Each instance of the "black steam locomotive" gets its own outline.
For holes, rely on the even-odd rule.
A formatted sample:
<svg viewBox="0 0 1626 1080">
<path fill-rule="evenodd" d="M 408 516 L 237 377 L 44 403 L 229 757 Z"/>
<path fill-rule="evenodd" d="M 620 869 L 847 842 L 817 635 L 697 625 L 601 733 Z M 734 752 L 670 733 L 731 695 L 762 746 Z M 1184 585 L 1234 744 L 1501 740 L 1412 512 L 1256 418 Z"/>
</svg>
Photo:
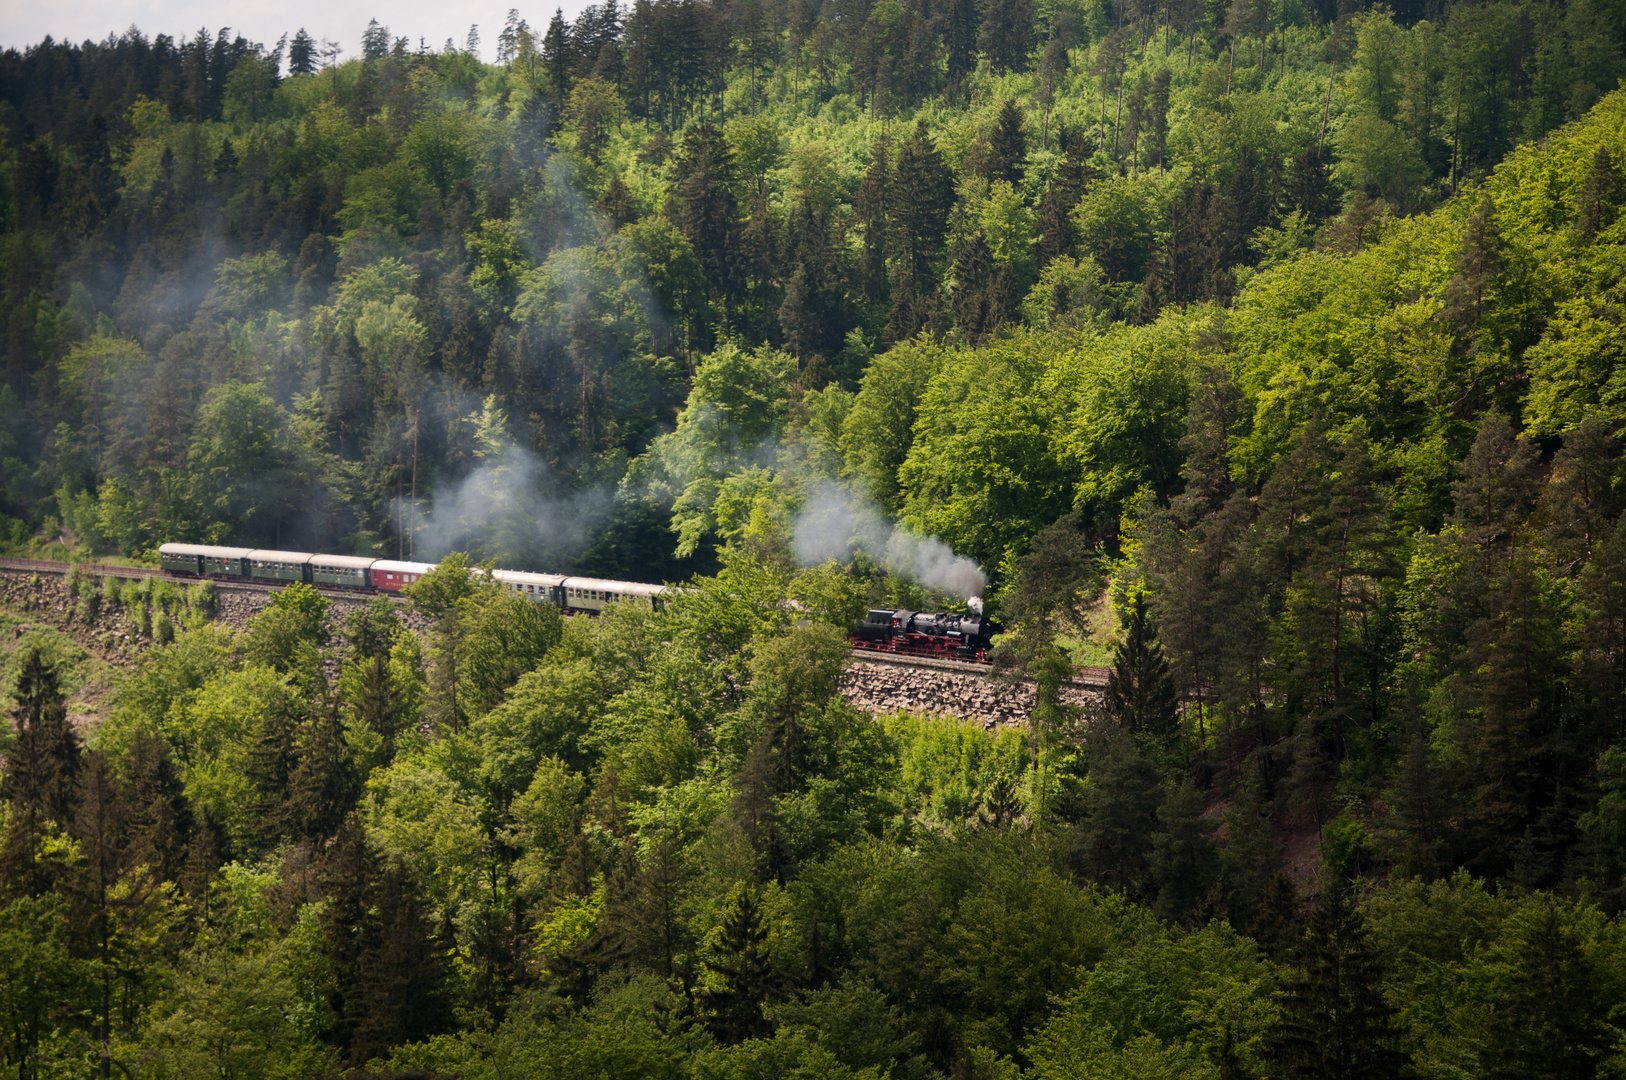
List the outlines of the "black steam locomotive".
<svg viewBox="0 0 1626 1080">
<path fill-rule="evenodd" d="M 1001 625 L 980 615 L 965 615 L 943 612 L 929 613 L 900 609 L 872 609 L 849 637 L 856 649 L 926 657 L 986 663 L 992 636 L 1004 631 Z"/>
</svg>

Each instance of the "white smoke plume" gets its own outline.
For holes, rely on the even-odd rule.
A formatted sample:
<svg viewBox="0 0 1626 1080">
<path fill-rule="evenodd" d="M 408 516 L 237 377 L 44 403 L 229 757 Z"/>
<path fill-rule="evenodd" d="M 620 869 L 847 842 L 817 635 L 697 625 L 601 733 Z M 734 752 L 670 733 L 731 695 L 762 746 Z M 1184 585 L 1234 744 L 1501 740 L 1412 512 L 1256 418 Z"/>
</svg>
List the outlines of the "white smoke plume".
<svg viewBox="0 0 1626 1080">
<path fill-rule="evenodd" d="M 792 547 L 799 564 L 812 565 L 834 559 L 846 563 L 861 554 L 890 572 L 966 598 L 973 610 L 980 611 L 985 576 L 973 560 L 957 555 L 940 539 L 921 535 L 889 521 L 879 507 L 829 482 L 816 488 L 792 526 Z"/>
<path fill-rule="evenodd" d="M 543 462 L 526 450 L 512 445 L 482 463 L 465 478 L 418 502 L 415 550 L 419 559 L 432 562 L 455 550 L 466 550 L 477 559 L 495 559 L 499 567 L 554 570 L 564 566 L 587 549 L 613 509 L 614 493 L 608 486 L 594 486 L 574 491 L 566 490 Z"/>
</svg>

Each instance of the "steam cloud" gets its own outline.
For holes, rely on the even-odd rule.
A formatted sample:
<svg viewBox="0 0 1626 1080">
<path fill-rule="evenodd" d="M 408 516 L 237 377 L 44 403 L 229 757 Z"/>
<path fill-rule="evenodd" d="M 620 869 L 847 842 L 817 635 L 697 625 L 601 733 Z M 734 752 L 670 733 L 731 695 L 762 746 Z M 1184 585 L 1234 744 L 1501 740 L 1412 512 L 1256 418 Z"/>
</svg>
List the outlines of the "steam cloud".
<svg viewBox="0 0 1626 1080">
<path fill-rule="evenodd" d="M 419 499 L 416 538 L 417 558 L 431 562 L 454 550 L 466 550 L 478 558 L 494 558 L 500 567 L 528 567 L 534 562 L 551 570 L 563 565 L 586 550 L 613 509 L 614 491 L 604 485 L 550 495 L 559 487 L 547 465 L 523 448 L 510 445 L 500 455 L 488 460 L 456 484 L 438 491 L 431 500 Z"/>
<path fill-rule="evenodd" d="M 888 522 L 880 508 L 828 482 L 817 487 L 792 525 L 792 544 L 797 561 L 807 566 L 835 559 L 846 563 L 860 553 L 891 572 L 966 598 L 973 610 L 980 611 L 985 575 L 972 560 L 955 554 L 945 543 Z"/>
</svg>

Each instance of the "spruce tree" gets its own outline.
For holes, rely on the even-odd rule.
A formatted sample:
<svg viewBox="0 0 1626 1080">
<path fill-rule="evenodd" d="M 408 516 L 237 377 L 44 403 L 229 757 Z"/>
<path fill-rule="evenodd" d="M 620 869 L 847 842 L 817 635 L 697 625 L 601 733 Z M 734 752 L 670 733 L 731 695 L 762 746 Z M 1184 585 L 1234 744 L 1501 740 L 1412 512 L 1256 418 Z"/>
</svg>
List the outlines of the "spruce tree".
<svg viewBox="0 0 1626 1080">
<path fill-rule="evenodd" d="M 1506 417 L 1493 411 L 1483 417 L 1468 457 L 1458 466 L 1462 478 L 1451 485 L 1454 508 L 1447 521 L 1460 529 L 1467 540 L 1487 555 L 1510 549 L 1516 527 L 1533 508 L 1537 490 L 1537 449 L 1528 437 L 1517 434 Z"/>
<path fill-rule="evenodd" d="M 760 912 L 754 887 L 748 885 L 740 889 L 733 906 L 723 923 L 721 936 L 716 948 L 716 958 L 703 961 L 705 967 L 722 985 L 707 988 L 698 995 L 706 1014 L 706 1026 L 720 1042 L 730 1045 L 771 1034 L 774 1025 L 763 1015 L 763 1006 L 782 996 L 785 981 L 775 967 L 767 947 L 768 931 L 761 925 Z"/>
<path fill-rule="evenodd" d="M 1354 904 L 1350 889 L 1341 880 L 1325 884 L 1294 958 L 1301 973 L 1287 984 L 1280 1020 L 1266 1033 L 1266 1053 L 1284 1077 L 1347 1080 L 1384 1080 L 1405 1075 L 1408 1060 L 1395 1046 L 1400 1033 L 1393 1024 L 1394 1010 L 1382 997 L 1383 971 L 1378 954 L 1369 943 L 1362 916 Z"/>
<path fill-rule="evenodd" d="M 1156 633 L 1144 594 L 1137 594 L 1132 607 L 1124 621 L 1124 637 L 1116 647 L 1113 666 L 1103 693 L 1103 703 L 1108 714 L 1125 730 L 1134 736 L 1144 734 L 1160 741 L 1168 739 L 1175 731 L 1177 698 L 1169 667 Z"/>
<path fill-rule="evenodd" d="M 1489 1077 L 1498 1080 L 1590 1080 L 1600 1075 L 1598 1064 L 1608 1055 L 1616 1037 L 1610 1019 L 1609 997 L 1599 974 L 1574 933 L 1561 918 L 1558 901 L 1548 896 L 1535 901 L 1541 910 L 1521 933 L 1511 992 L 1498 1007 L 1490 1027 L 1493 1041 L 1485 1056 Z"/>
<path fill-rule="evenodd" d="M 1483 319 L 1490 307 L 1489 295 L 1494 289 L 1506 265 L 1507 247 L 1496 221 L 1496 206 L 1487 192 L 1474 214 L 1468 219 L 1456 260 L 1456 274 L 1447 285 L 1445 315 L 1455 333 L 1465 355 L 1473 355 L 1478 349 L 1477 335 Z"/>
<path fill-rule="evenodd" d="M 1600 144 L 1595 152 L 1593 160 L 1576 196 L 1576 214 L 1575 227 L 1578 238 L 1583 245 L 1591 244 L 1598 234 L 1614 222 L 1622 196 L 1623 188 L 1622 179 L 1607 147 Z"/>
<path fill-rule="evenodd" d="M 1157 811 L 1162 801 L 1160 772 L 1155 763 L 1126 731 L 1099 723 L 1091 727 L 1085 746 L 1091 784 L 1081 800 L 1082 817 L 1076 828 L 1075 851 L 1082 870 L 1099 883 L 1136 900 L 1150 899 L 1153 889 L 1150 864 L 1153 840 L 1158 828 Z"/>
<path fill-rule="evenodd" d="M 254 789 L 254 796 L 248 808 L 249 831 L 257 848 L 262 851 L 274 848 L 288 832 L 288 804 L 291 780 L 298 762 L 298 737 L 299 719 L 290 695 L 282 694 L 274 701 L 262 720 L 261 731 L 251 751 L 246 775 Z"/>
<path fill-rule="evenodd" d="M 336 702 L 331 702 L 306 724 L 300 743 L 298 765 L 289 777 L 287 811 L 290 831 L 303 838 L 320 841 L 334 835 L 354 804 L 359 791 L 353 752 L 346 739 L 342 720 Z"/>
<path fill-rule="evenodd" d="M 988 142 L 987 154 L 984 165 L 984 175 L 989 181 L 1006 180 L 1014 186 L 1021 184 L 1027 151 L 1022 112 L 1013 99 L 1007 98 L 1001 107 Z"/>
<path fill-rule="evenodd" d="M 302 27 L 290 42 L 288 55 L 290 75 L 310 75 L 315 73 L 317 57 L 317 41 Z"/>
<path fill-rule="evenodd" d="M 923 116 L 918 119 L 913 133 L 898 144 L 892 184 L 887 193 L 890 201 L 886 213 L 893 229 L 888 241 L 888 253 L 900 277 L 911 284 L 917 295 L 923 295 L 935 287 L 935 272 L 947 234 L 947 220 L 955 198 L 952 172 L 931 138 Z"/>
<path fill-rule="evenodd" d="M 624 226 L 637 222 L 642 215 L 634 196 L 618 173 L 612 177 L 603 195 L 594 205 L 594 210 L 603 217 L 610 232 L 619 232 Z"/>
<path fill-rule="evenodd" d="M 346 999 L 350 1062 L 360 1065 L 374 1058 L 386 1057 L 391 1049 L 451 1030 L 454 1020 L 447 988 L 446 950 L 436 939 L 432 924 L 404 869 L 393 867 L 383 874 L 374 892 L 375 909 L 367 916 L 369 924 L 355 967 L 359 980 Z"/>
<path fill-rule="evenodd" d="M 1156 891 L 1156 908 L 1159 915 L 1168 920 L 1185 921 L 1197 918 L 1218 876 L 1220 855 L 1212 837 L 1218 823 L 1204 813 L 1204 799 L 1196 786 L 1189 780 L 1169 792 L 1156 812 L 1160 828 L 1153 838 L 1150 859 L 1151 879 Z"/>
<path fill-rule="evenodd" d="M 24 818 L 40 822 L 51 821 L 64 825 L 71 821 L 76 800 L 81 743 L 66 714 L 66 697 L 61 688 L 57 665 L 48 661 L 38 647 L 29 647 L 18 664 L 10 718 L 17 736 L 6 756 L 5 774 L 0 780 L 0 796 L 12 802 Z"/>
<path fill-rule="evenodd" d="M 954 262 L 953 273 L 954 287 L 953 304 L 957 325 L 971 343 L 975 344 L 981 341 L 989 327 L 990 304 L 988 294 L 992 271 L 993 256 L 984 233 L 980 231 L 963 245 Z"/>
</svg>

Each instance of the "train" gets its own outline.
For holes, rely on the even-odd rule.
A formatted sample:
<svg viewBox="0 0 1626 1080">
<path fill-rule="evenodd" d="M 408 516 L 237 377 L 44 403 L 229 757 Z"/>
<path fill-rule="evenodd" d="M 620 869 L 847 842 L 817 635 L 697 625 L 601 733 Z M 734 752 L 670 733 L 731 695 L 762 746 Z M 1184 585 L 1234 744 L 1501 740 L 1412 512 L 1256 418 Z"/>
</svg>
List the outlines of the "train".
<svg viewBox="0 0 1626 1080">
<path fill-rule="evenodd" d="M 309 585 L 362 592 L 398 594 L 435 568 L 432 564 L 354 556 L 166 542 L 159 549 L 161 566 L 165 572 L 188 577 Z M 931 613 L 900 609 L 870 609 L 865 620 L 852 629 L 848 639 L 859 650 L 985 663 L 992 638 L 1004 628 L 979 614 Z M 635 603 L 658 611 L 672 590 L 669 586 L 513 570 L 494 570 L 491 575 L 498 585 L 538 603 L 548 603 L 567 613 L 599 614 L 612 603 Z"/>
<path fill-rule="evenodd" d="M 292 584 L 296 583 L 363 592 L 399 593 L 434 569 L 433 564 L 353 556 L 177 543 L 165 543 L 159 549 L 161 566 L 166 572 L 193 577 Z M 630 602 L 657 609 L 669 591 L 666 586 L 574 576 L 496 569 L 491 575 L 498 585 L 539 603 L 548 603 L 568 613 L 600 613 L 613 602 Z"/>
<path fill-rule="evenodd" d="M 849 639 L 856 649 L 934 658 L 988 663 L 987 652 L 995 635 L 1004 632 L 1000 624 L 979 614 L 960 614 L 949 612 L 921 612 L 905 609 L 870 609 L 865 620 L 856 627 Z"/>
</svg>

